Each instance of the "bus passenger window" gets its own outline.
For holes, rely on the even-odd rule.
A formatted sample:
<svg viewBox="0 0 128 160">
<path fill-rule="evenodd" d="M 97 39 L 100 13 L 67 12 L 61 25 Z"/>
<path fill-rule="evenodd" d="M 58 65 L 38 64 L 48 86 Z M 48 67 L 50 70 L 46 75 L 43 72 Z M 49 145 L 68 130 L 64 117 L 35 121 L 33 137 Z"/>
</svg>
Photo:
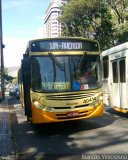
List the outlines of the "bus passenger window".
<svg viewBox="0 0 128 160">
<path fill-rule="evenodd" d="M 108 78 L 109 68 L 109 61 L 108 56 L 104 56 L 106 57 L 103 57 L 103 76 L 104 78 Z"/>
<path fill-rule="evenodd" d="M 112 66 L 113 76 L 113 83 L 118 83 L 118 73 L 117 62 L 112 62 Z"/>
<path fill-rule="evenodd" d="M 120 70 L 120 81 L 121 83 L 125 83 L 126 82 L 125 77 L 126 77 L 125 74 L 125 59 L 121 60 L 119 62 L 120 66 L 119 64 L 120 68 L 119 67 Z"/>
</svg>

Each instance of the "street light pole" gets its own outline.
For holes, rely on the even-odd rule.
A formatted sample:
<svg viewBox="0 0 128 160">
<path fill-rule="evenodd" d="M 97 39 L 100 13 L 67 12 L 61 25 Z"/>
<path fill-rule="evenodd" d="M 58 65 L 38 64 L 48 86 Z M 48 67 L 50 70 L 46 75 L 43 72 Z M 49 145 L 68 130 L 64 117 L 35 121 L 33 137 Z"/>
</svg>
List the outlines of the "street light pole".
<svg viewBox="0 0 128 160">
<path fill-rule="evenodd" d="M 1 69 L 1 86 L 2 96 L 2 100 L 5 100 L 5 93 L 4 78 L 4 61 L 3 50 L 4 46 L 3 43 L 2 28 L 2 9 L 1 0 L 0 1 L 0 55 L 1 65 L 0 63 Z"/>
</svg>

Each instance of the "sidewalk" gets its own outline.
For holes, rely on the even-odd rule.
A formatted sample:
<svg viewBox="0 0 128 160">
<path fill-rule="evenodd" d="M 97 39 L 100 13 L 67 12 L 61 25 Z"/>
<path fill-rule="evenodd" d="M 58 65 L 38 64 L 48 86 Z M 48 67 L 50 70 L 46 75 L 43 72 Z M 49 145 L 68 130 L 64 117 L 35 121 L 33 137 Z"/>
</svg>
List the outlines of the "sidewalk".
<svg viewBox="0 0 128 160">
<path fill-rule="evenodd" d="M 7 94 L 5 97 L 5 101 L 2 101 L 0 104 L 0 160 L 16 160 L 15 155 L 13 143 L 13 137 L 11 127 L 10 118 L 8 104 L 8 99 L 10 98 Z"/>
</svg>

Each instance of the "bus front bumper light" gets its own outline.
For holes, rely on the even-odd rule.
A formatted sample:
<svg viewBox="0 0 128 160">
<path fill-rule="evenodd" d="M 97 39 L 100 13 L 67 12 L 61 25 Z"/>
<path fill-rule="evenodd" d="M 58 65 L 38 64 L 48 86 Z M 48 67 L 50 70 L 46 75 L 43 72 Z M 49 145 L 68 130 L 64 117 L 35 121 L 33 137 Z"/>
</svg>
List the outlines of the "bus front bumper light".
<svg viewBox="0 0 128 160">
<path fill-rule="evenodd" d="M 39 102 L 38 101 L 34 101 L 34 105 L 37 107 L 39 104 Z"/>
</svg>

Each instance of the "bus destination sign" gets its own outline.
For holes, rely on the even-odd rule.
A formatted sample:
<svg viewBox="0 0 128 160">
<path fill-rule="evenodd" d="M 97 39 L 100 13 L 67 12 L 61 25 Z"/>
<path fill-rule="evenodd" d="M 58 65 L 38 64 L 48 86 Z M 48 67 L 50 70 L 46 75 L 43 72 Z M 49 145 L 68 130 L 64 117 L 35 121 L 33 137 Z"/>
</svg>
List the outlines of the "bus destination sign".
<svg viewBox="0 0 128 160">
<path fill-rule="evenodd" d="M 72 51 L 74 50 L 79 51 L 99 51 L 98 43 L 93 41 L 81 40 L 74 40 L 66 39 L 68 40 L 58 39 L 59 40 L 53 39 L 55 40 L 47 40 L 37 41 L 33 41 L 31 44 L 31 51 L 34 52 L 49 51 L 62 51 L 60 50 L 69 51 L 67 50 Z"/>
<path fill-rule="evenodd" d="M 51 42 L 49 43 L 50 45 L 50 49 L 53 50 L 80 50 L 84 47 L 82 45 L 84 44 L 80 42 L 60 42 L 62 43 L 55 42 Z"/>
</svg>

